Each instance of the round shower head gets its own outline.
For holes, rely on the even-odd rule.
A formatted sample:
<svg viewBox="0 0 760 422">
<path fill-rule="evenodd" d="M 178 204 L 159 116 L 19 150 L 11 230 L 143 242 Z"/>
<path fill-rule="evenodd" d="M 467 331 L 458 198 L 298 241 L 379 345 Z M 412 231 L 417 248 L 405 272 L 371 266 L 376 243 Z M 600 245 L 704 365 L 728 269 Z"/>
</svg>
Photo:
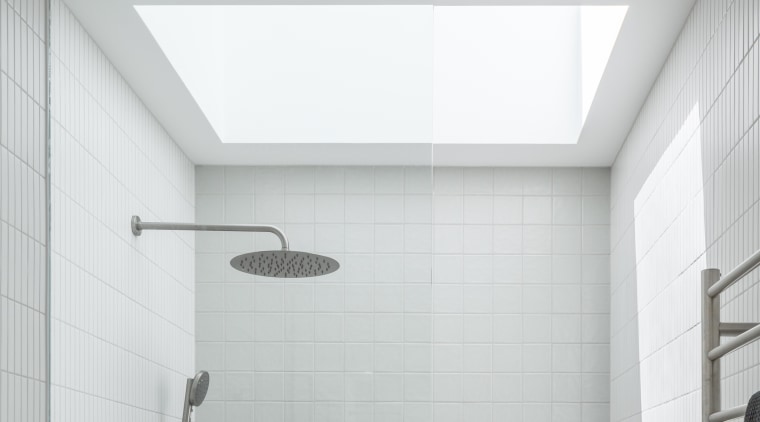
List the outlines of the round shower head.
<svg viewBox="0 0 760 422">
<path fill-rule="evenodd" d="M 208 371 L 199 371 L 193 379 L 188 400 L 190 405 L 195 406 L 200 406 L 204 400 L 207 393 L 209 387 L 210 377 Z"/>
<path fill-rule="evenodd" d="M 281 278 L 300 278 L 320 276 L 331 273 L 339 269 L 339 263 L 332 258 L 310 253 L 285 250 L 277 250 L 275 251 L 263 251 L 248 253 L 237 256 L 230 261 L 231 266 L 237 270 L 256 275 Z"/>
</svg>

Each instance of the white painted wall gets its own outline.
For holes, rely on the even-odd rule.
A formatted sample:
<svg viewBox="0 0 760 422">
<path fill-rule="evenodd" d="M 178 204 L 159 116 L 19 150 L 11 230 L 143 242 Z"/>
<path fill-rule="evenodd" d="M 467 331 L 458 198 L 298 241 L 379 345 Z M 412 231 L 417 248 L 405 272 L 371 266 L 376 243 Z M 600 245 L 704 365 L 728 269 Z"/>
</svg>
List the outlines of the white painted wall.
<svg viewBox="0 0 760 422">
<path fill-rule="evenodd" d="M 156 120 L 77 21 L 63 1 L 53 0 L 51 14 L 52 69 L 51 92 L 52 257 L 51 304 L 51 412 L 55 421 L 174 421 L 181 417 L 185 378 L 192 375 L 194 356 L 194 237 L 191 233 L 149 232 L 136 239 L 130 231 L 130 216 L 137 213 L 146 221 L 192 221 L 194 216 L 194 166 Z"/>
<path fill-rule="evenodd" d="M 760 3 L 752 0 L 718 1 L 698 1 L 612 168 L 612 215 L 611 416 L 612 421 L 697 421 L 701 410 L 700 375 L 700 270 L 715 266 L 726 272 L 760 248 L 760 174 L 760 142 L 757 120 L 760 113 L 759 66 Z M 724 359 L 723 408 L 745 403 L 751 394 L 760 389 L 760 368 L 757 357 L 760 345 L 752 345 Z M 721 300 L 724 321 L 760 321 L 760 284 L 756 273 L 725 293 Z"/>
<path fill-rule="evenodd" d="M 276 237 L 267 234 L 197 233 L 197 368 L 211 370 L 212 384 L 207 402 L 198 409 L 199 421 L 236 421 L 254 418 L 272 421 L 412 421 L 461 422 L 494 421 L 608 421 L 609 255 L 609 171 L 605 169 L 559 169 L 445 168 L 436 170 L 434 183 L 428 167 L 197 167 L 197 222 L 277 224 L 285 229 L 293 249 L 322 252 L 340 260 L 342 270 L 325 278 L 286 281 L 248 276 L 229 267 L 228 261 L 239 252 L 280 248 Z"/>
<path fill-rule="evenodd" d="M 0 422 L 30 421 L 41 422 L 45 420 L 47 405 L 46 382 L 48 378 L 45 352 L 47 344 L 46 314 L 47 302 L 46 279 L 47 264 L 46 147 L 47 96 L 45 47 L 46 31 L 45 2 L 41 0 L 19 1 L 0 0 Z"/>
</svg>

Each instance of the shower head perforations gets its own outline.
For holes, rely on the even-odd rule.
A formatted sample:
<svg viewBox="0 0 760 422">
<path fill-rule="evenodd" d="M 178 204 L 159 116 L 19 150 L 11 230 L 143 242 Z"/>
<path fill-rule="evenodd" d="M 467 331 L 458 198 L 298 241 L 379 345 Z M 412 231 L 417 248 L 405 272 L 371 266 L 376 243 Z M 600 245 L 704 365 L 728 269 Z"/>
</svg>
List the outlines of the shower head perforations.
<svg viewBox="0 0 760 422">
<path fill-rule="evenodd" d="M 330 257 L 304 252 L 284 250 L 271 250 L 247 253 L 237 256 L 230 261 L 231 266 L 240 271 L 255 275 L 282 278 L 299 278 L 320 276 L 335 272 L 340 266 L 338 262 Z"/>
</svg>

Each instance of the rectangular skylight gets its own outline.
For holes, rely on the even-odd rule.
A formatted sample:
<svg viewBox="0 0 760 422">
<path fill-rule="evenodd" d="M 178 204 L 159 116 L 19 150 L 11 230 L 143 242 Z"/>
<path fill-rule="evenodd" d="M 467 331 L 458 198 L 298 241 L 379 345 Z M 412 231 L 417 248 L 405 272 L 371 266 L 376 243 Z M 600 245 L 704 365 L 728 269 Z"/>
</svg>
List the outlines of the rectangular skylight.
<svg viewBox="0 0 760 422">
<path fill-rule="evenodd" d="M 282 142 L 305 143 L 319 142 L 418 143 L 431 141 L 432 111 L 432 6 L 136 6 L 138 12 L 210 121 L 223 142 Z M 197 49 L 191 44 L 203 36 L 214 40 L 215 48 L 206 48 L 202 42 Z"/>
<path fill-rule="evenodd" d="M 626 11 L 626 6 L 501 6 L 361 5 L 295 6 L 227 5 L 142 5 L 135 8 L 223 143 L 518 143 L 551 144 L 576 142 Z"/>
<path fill-rule="evenodd" d="M 435 46 L 434 89 L 435 95 L 434 124 L 436 141 L 446 143 L 574 143 L 580 131 L 581 124 L 579 7 L 489 6 L 451 6 L 435 8 Z"/>
</svg>

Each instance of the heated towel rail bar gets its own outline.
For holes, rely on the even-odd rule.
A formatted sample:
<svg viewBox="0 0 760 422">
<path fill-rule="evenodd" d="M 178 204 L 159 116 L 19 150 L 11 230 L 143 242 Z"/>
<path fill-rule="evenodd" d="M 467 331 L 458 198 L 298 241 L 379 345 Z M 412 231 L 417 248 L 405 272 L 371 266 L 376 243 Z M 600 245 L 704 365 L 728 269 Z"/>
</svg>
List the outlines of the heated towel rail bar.
<svg viewBox="0 0 760 422">
<path fill-rule="evenodd" d="M 702 422 L 723 422 L 744 416 L 746 411 L 746 405 L 724 410 L 719 409 L 721 400 L 720 375 L 720 358 L 733 351 L 751 342 L 760 338 L 760 323 L 736 323 L 720 321 L 720 306 L 719 295 L 727 288 L 744 277 L 760 265 L 760 250 L 734 269 L 722 277 L 719 269 L 706 269 L 702 271 L 702 418 Z M 721 344 L 720 342 L 720 336 L 727 336 L 734 337 Z"/>
</svg>

